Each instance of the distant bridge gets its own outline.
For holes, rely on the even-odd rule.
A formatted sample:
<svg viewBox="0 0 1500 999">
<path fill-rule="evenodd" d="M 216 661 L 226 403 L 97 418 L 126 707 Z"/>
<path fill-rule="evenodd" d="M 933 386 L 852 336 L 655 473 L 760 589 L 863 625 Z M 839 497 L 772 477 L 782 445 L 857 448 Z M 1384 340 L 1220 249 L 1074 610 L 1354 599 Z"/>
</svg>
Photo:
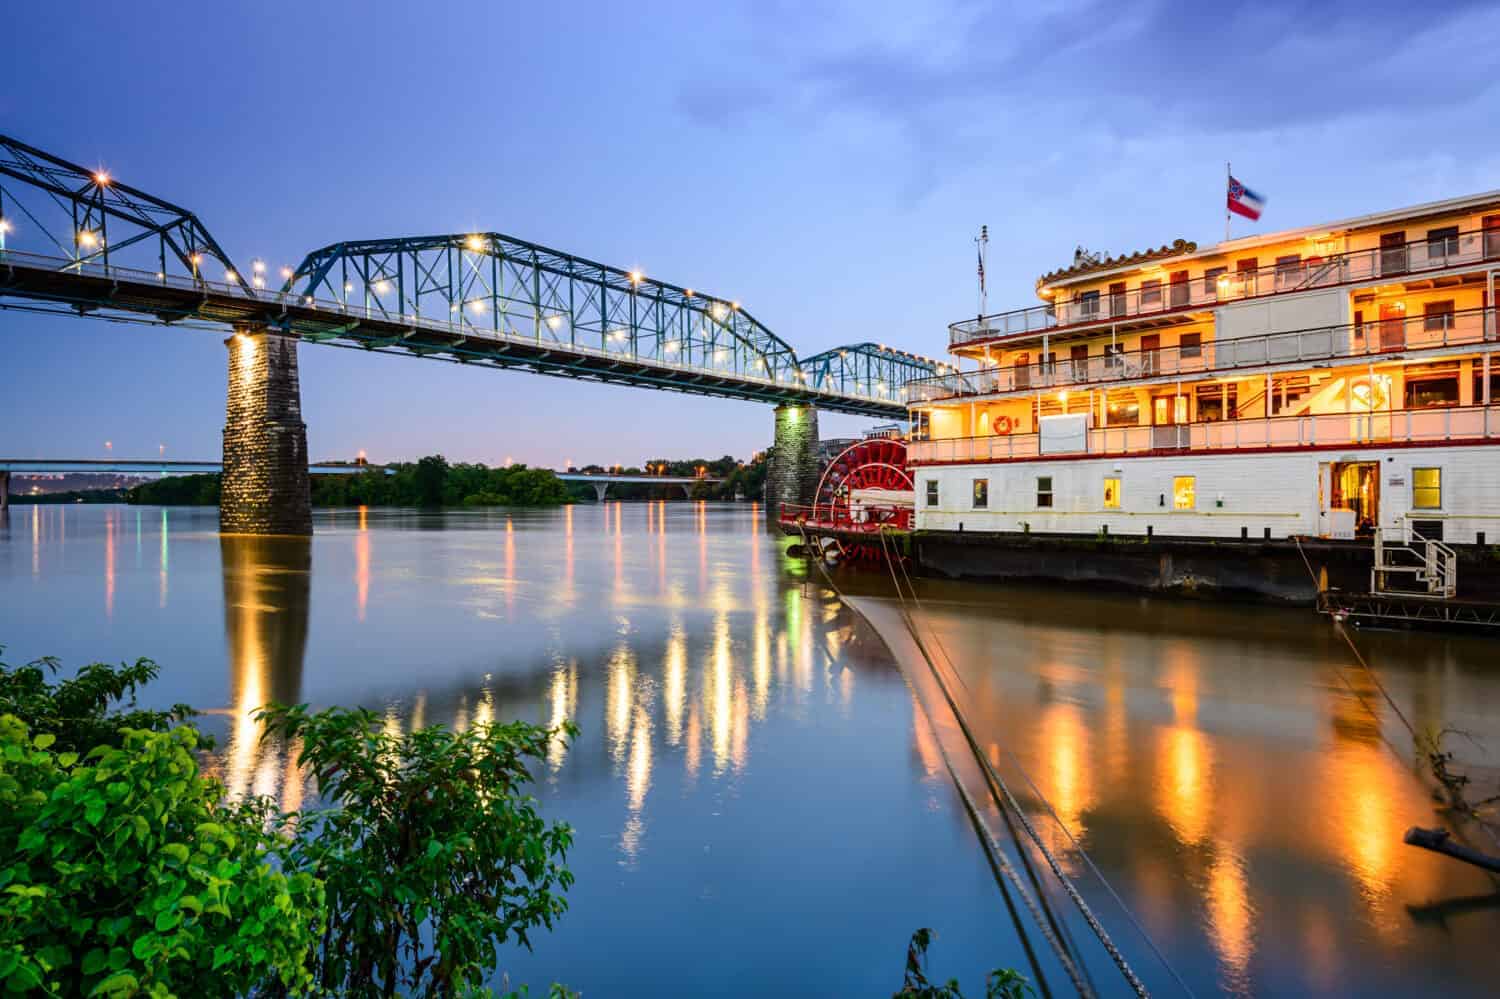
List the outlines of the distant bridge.
<svg viewBox="0 0 1500 999">
<path fill-rule="evenodd" d="M 905 418 L 905 384 L 948 369 L 942 363 L 867 340 L 802 357 L 735 300 L 672 284 L 492 231 L 338 242 L 311 252 L 273 288 L 260 260 L 248 272 L 236 266 L 195 214 L 134 187 L 11 138 L 0 135 L 0 308 L 235 331 L 225 435 L 226 487 L 221 520 L 237 531 L 310 531 L 295 343 L 305 341 L 571 378 L 765 402 L 793 412 L 777 424 L 778 445 L 769 477 L 773 493 L 806 491 L 807 448 L 816 441 L 816 408 L 882 419 Z"/>
<path fill-rule="evenodd" d="M 21 459 L 0 458 L 0 509 L 6 505 L 10 475 L 92 474 L 157 475 L 222 474 L 224 463 L 212 461 L 130 459 L 53 459 L 43 458 Z M 719 484 L 724 479 L 711 476 L 682 476 L 617 474 L 566 471 L 553 473 L 560 481 L 592 483 L 598 500 L 603 501 L 610 486 L 616 484 L 637 484 L 682 487 L 686 495 L 698 483 Z M 394 472 L 392 467 L 367 463 L 321 462 L 307 465 L 310 474 L 359 474 L 369 471 Z"/>
</svg>

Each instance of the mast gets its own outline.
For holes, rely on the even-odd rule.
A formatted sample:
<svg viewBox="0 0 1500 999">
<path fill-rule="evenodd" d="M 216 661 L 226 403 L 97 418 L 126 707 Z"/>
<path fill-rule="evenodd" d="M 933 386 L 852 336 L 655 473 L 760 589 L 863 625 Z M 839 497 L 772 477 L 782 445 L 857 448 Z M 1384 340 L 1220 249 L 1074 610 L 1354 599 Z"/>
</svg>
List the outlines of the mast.
<svg viewBox="0 0 1500 999">
<path fill-rule="evenodd" d="M 980 234 L 975 241 L 978 246 L 978 314 L 982 319 L 987 310 L 986 265 L 988 238 L 987 225 L 982 225 Z"/>
<path fill-rule="evenodd" d="M 1231 213 L 1228 207 L 1228 194 L 1229 188 L 1232 183 L 1232 168 L 1230 163 L 1226 161 L 1225 215 L 1225 243 L 1230 240 Z"/>
</svg>

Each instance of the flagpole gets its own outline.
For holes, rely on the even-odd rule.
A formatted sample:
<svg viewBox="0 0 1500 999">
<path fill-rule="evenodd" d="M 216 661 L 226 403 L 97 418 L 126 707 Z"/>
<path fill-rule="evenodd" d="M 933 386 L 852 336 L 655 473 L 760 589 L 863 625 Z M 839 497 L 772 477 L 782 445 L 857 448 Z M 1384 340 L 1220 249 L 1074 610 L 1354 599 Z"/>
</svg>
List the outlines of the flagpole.
<svg viewBox="0 0 1500 999">
<path fill-rule="evenodd" d="M 1226 200 L 1225 205 L 1226 209 L 1225 214 L 1225 242 L 1230 241 L 1231 214 L 1228 207 L 1228 193 L 1229 187 L 1232 182 L 1232 165 L 1226 160 L 1226 183 L 1225 194 Z"/>
<path fill-rule="evenodd" d="M 987 225 L 982 225 L 980 234 L 975 241 L 978 245 L 978 256 L 979 260 L 978 273 L 979 310 L 978 315 L 982 318 L 987 310 L 987 292 L 985 274 L 988 238 Z"/>
</svg>

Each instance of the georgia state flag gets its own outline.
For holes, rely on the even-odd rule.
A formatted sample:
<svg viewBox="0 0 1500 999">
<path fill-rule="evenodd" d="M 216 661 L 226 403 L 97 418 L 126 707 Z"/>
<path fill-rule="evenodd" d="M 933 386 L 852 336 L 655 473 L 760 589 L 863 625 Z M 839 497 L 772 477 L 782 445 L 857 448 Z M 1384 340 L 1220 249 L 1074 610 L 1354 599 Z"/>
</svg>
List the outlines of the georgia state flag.
<svg viewBox="0 0 1500 999">
<path fill-rule="evenodd" d="M 1230 175 L 1228 182 L 1227 203 L 1228 210 L 1253 220 L 1258 220 L 1262 213 L 1266 200 L 1260 195 L 1250 190 Z"/>
</svg>

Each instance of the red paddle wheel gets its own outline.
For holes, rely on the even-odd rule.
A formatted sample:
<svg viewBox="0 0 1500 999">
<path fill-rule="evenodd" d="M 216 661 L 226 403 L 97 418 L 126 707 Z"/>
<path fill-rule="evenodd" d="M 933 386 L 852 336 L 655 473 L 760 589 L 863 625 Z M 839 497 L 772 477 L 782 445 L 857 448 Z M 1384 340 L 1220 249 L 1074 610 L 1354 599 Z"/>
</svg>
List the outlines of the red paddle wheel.
<svg viewBox="0 0 1500 999">
<path fill-rule="evenodd" d="M 886 528 L 910 529 L 914 500 L 914 482 L 908 469 L 905 441 L 899 438 L 873 437 L 855 443 L 836 456 L 829 464 L 820 479 L 814 500 L 813 521 L 834 523 L 846 530 L 872 534 L 870 541 L 845 539 L 834 543 L 845 559 L 880 558 L 882 549 L 877 533 Z"/>
</svg>

